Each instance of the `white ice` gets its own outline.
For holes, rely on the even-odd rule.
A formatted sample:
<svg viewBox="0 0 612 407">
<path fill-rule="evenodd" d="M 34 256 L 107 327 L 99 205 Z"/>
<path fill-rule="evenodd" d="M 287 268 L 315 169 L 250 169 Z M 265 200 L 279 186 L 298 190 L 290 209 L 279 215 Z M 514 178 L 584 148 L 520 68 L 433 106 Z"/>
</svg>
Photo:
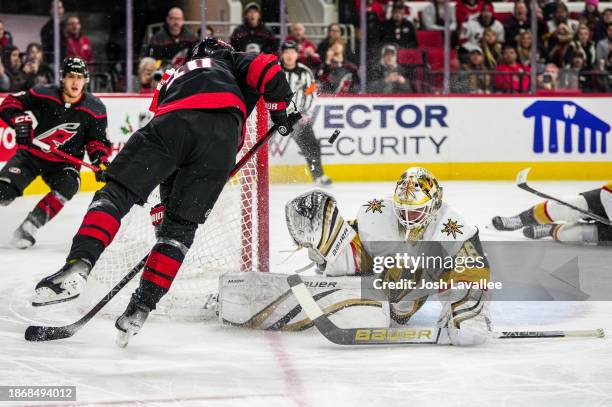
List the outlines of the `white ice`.
<svg viewBox="0 0 612 407">
<path fill-rule="evenodd" d="M 34 310 L 27 302 L 37 281 L 62 266 L 73 236 L 92 194 L 82 193 L 73 199 L 59 216 L 42 230 L 34 247 L 26 251 L 18 251 L 8 247 L 9 236 L 40 197 L 19 198 L 11 207 L 0 208 L 0 385 L 77 385 L 77 405 L 150 406 L 345 406 L 364 405 L 387 406 L 419 405 L 468 406 L 612 406 L 612 344 L 609 339 L 523 340 L 508 342 L 490 342 L 478 348 L 459 348 L 446 346 L 342 347 L 331 344 L 314 330 L 300 333 L 281 333 L 254 331 L 226 327 L 213 323 L 175 322 L 153 317 L 125 350 L 114 345 L 115 327 L 112 319 L 96 318 L 71 338 L 55 342 L 29 343 L 22 338 L 25 328 L 34 322 L 65 324 L 77 319 L 80 313 L 69 303 Z M 582 302 L 578 303 L 493 304 L 493 317 L 496 329 L 589 329 L 601 327 L 612 333 L 612 302 Z M 445 182 L 445 199 L 480 228 L 482 240 L 521 239 L 520 233 L 502 234 L 484 227 L 495 214 L 512 214 L 537 202 L 537 198 L 519 190 L 510 182 Z M 289 263 L 279 264 L 288 254 L 279 252 L 291 248 L 282 213 L 285 200 L 311 186 L 302 184 L 271 187 L 271 257 L 274 271 L 286 272 L 307 263 L 306 257 L 298 253 Z M 350 217 L 366 200 L 390 193 L 394 183 L 341 183 L 330 188 L 346 217 Z M 548 182 L 536 184 L 553 194 L 563 195 L 600 187 L 600 182 Z"/>
</svg>

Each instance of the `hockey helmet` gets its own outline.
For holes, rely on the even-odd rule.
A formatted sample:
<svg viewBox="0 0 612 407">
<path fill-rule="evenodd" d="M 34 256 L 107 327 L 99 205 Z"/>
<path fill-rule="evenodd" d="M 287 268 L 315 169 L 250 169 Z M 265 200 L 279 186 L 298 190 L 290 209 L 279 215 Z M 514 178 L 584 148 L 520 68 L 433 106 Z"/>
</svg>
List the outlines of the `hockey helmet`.
<svg viewBox="0 0 612 407">
<path fill-rule="evenodd" d="M 208 57 L 212 57 L 216 54 L 222 52 L 234 52 L 234 48 L 229 44 L 217 38 L 208 37 L 196 44 L 192 49 L 189 56 L 189 60 Z"/>
<path fill-rule="evenodd" d="M 427 169 L 419 167 L 411 167 L 403 173 L 397 183 L 392 199 L 395 214 L 398 220 L 408 231 L 417 228 L 424 229 L 435 217 L 441 206 L 443 193 L 435 177 Z"/>
<path fill-rule="evenodd" d="M 89 83 L 89 74 L 88 70 L 87 65 L 81 58 L 75 57 L 69 57 L 65 58 L 62 64 L 60 72 L 60 76 L 62 79 L 69 74 L 72 73 L 83 75 L 86 83 Z"/>
</svg>

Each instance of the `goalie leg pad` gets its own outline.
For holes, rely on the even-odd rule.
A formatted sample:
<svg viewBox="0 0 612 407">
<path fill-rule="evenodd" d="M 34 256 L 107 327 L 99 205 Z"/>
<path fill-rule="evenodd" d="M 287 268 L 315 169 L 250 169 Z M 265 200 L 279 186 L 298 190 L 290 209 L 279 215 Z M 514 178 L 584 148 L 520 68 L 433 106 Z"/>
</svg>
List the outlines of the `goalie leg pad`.
<svg viewBox="0 0 612 407">
<path fill-rule="evenodd" d="M 598 229 L 599 229 L 597 224 L 569 223 L 567 224 L 562 224 L 556 225 L 552 232 L 552 235 L 555 240 L 566 243 L 578 243 L 597 244 L 600 240 Z M 607 225 L 601 225 L 604 227 Z"/>
</svg>

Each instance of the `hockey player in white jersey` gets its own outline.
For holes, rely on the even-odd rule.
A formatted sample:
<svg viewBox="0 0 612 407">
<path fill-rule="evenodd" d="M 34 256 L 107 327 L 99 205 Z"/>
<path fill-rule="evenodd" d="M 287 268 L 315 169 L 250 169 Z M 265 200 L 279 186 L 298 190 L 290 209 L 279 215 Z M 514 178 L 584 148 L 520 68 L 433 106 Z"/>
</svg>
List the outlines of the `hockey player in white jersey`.
<svg viewBox="0 0 612 407">
<path fill-rule="evenodd" d="M 315 262 L 320 272 L 328 277 L 371 275 L 373 260 L 401 252 L 419 256 L 421 249 L 418 242 L 439 242 L 446 254 L 454 258 L 472 256 L 480 256 L 485 259 L 484 267 L 467 269 L 460 272 L 453 268 L 442 271 L 441 278 L 476 282 L 484 279 L 488 280 L 490 275 L 487 263 L 478 236 L 478 229 L 467 222 L 458 212 L 443 201 L 442 189 L 433 175 L 424 168 L 412 167 L 402 174 L 391 197 L 369 200 L 360 209 L 354 221 L 345 222 L 339 212 L 335 199 L 324 191 L 316 190 L 299 195 L 286 205 L 286 218 L 289 231 L 295 243 L 300 247 L 308 249 L 309 258 Z M 470 288 L 437 293 L 444 303 L 438 322 L 439 327 L 448 327 L 450 343 L 457 345 L 471 345 L 484 343 L 490 331 L 490 321 L 487 290 Z M 390 301 L 390 316 L 395 323 L 406 324 L 427 300 L 427 296 L 411 300 L 403 300 L 401 296 Z M 394 279 L 401 274 L 401 270 L 387 269 L 387 279 Z"/>
<path fill-rule="evenodd" d="M 492 219 L 492 224 L 497 230 L 510 231 L 521 229 L 525 237 L 533 239 L 552 238 L 558 242 L 585 244 L 610 244 L 612 240 L 612 227 L 596 221 L 583 220 L 586 216 L 582 213 L 574 210 L 569 207 L 553 201 L 544 201 L 524 211 L 517 215 L 508 217 L 496 216 Z M 605 218 L 612 219 L 612 181 L 598 189 L 587 191 L 564 199 L 564 201 Z"/>
</svg>

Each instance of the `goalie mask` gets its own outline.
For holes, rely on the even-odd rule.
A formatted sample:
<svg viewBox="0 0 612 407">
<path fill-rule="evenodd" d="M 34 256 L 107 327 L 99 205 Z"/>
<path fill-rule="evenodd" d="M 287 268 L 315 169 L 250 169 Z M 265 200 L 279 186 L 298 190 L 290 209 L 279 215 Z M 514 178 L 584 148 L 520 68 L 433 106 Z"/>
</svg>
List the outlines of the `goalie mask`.
<svg viewBox="0 0 612 407">
<path fill-rule="evenodd" d="M 396 186 L 392 199 L 395 214 L 400 224 L 404 226 L 407 231 L 415 229 L 424 230 L 430 222 L 434 219 L 442 204 L 442 189 L 439 185 L 435 177 L 426 169 L 419 167 L 411 167 L 402 174 Z"/>
</svg>

